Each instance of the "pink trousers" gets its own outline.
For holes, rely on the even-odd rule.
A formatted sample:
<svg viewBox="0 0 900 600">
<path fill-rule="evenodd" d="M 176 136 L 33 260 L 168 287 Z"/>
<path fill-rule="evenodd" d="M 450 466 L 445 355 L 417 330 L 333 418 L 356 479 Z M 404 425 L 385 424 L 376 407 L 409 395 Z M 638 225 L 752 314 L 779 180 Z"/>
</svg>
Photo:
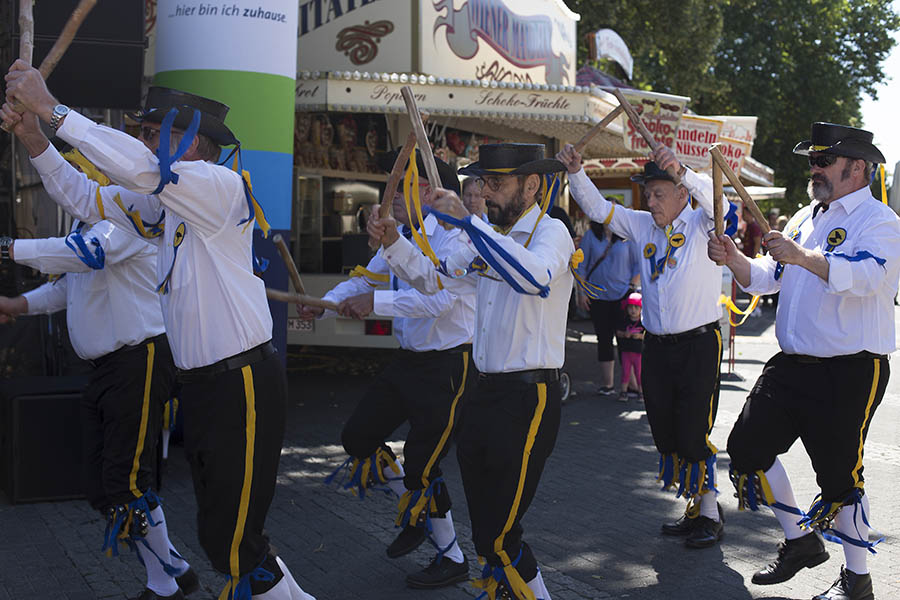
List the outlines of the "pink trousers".
<svg viewBox="0 0 900 600">
<path fill-rule="evenodd" d="M 621 384 L 623 390 L 627 388 L 632 370 L 633 370 L 637 384 L 639 389 L 641 389 L 641 352 L 621 352 L 622 376 Z"/>
</svg>

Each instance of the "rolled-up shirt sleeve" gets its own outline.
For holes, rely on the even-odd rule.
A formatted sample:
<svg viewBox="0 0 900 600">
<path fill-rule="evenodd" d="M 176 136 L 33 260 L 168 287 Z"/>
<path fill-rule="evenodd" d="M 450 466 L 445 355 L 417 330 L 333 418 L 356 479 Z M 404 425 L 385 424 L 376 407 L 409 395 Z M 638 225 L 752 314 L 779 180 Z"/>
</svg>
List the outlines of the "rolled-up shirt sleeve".
<svg viewBox="0 0 900 600">
<path fill-rule="evenodd" d="M 777 266 L 776 262 L 768 256 L 763 256 L 750 260 L 750 284 L 745 287 L 738 282 L 739 287 L 746 292 L 755 295 L 766 295 L 775 293 L 780 290 L 783 276 L 776 279 L 775 274 Z"/>
<path fill-rule="evenodd" d="M 878 293 L 887 281 L 891 281 L 891 274 L 900 269 L 900 220 L 892 219 L 870 227 L 867 231 L 863 241 L 852 253 L 845 253 L 838 250 L 824 253 L 829 263 L 829 274 L 825 290 L 829 293 L 850 296 L 868 296 Z"/>
</svg>

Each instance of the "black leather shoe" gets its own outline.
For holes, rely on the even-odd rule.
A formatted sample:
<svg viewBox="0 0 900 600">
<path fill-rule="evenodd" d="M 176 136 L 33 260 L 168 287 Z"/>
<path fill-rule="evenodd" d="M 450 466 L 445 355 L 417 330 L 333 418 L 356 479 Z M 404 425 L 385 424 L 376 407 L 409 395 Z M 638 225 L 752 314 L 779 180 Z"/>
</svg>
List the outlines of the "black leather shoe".
<svg viewBox="0 0 900 600">
<path fill-rule="evenodd" d="M 789 580 L 802 568 L 812 568 L 826 561 L 829 557 L 823 542 L 814 531 L 804 536 L 793 540 L 785 540 L 778 545 L 778 555 L 774 561 L 753 575 L 751 581 L 758 585 L 768 585 L 780 583 Z"/>
<path fill-rule="evenodd" d="M 717 543 L 722 537 L 724 533 L 724 523 L 721 519 L 716 521 L 702 515 L 695 519 L 696 522 L 693 529 L 685 541 L 685 545 L 689 548 L 699 549 L 711 547 Z"/>
<path fill-rule="evenodd" d="M 184 600 L 184 595 L 180 588 L 174 594 L 167 596 L 158 596 L 156 593 L 149 589 L 145 589 L 140 595 L 131 600 Z"/>
<path fill-rule="evenodd" d="M 389 558 L 397 558 L 405 555 L 413 551 L 421 545 L 426 539 L 425 527 L 414 527 L 409 525 L 402 529 L 393 542 L 387 548 L 386 553 Z"/>
<path fill-rule="evenodd" d="M 689 536 L 697 522 L 697 517 L 691 518 L 686 515 L 688 514 L 683 514 L 679 519 L 673 522 L 663 524 L 661 528 L 661 534 L 673 536 Z M 717 502 L 717 506 L 720 522 L 724 523 L 724 515 L 721 505 Z"/>
<path fill-rule="evenodd" d="M 408 575 L 406 581 L 409 587 L 417 589 L 435 589 L 468 580 L 468 564 L 464 556 L 462 563 L 457 563 L 445 556 L 440 559 L 436 556 L 430 565 L 421 571 Z"/>
<path fill-rule="evenodd" d="M 189 595 L 197 591 L 200 587 L 199 578 L 196 572 L 190 567 L 181 575 L 175 577 L 177 585 L 185 596 Z"/>
<path fill-rule="evenodd" d="M 859 575 L 842 566 L 840 576 L 830 588 L 821 594 L 814 597 L 813 600 L 874 600 L 875 596 L 873 591 L 872 580 L 870 574 Z"/>
<path fill-rule="evenodd" d="M 697 521 L 697 517 L 691 518 L 686 514 L 683 514 L 680 518 L 673 522 L 669 523 L 664 523 L 661 528 L 661 532 L 663 535 L 676 536 L 688 536 L 692 531 Z"/>
</svg>

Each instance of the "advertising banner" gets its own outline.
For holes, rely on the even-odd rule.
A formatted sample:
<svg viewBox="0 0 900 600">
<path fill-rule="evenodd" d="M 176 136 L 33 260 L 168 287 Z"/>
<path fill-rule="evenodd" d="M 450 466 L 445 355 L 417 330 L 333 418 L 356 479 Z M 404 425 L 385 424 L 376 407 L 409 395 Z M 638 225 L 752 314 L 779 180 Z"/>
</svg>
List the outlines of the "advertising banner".
<svg viewBox="0 0 900 600">
<path fill-rule="evenodd" d="M 711 160 L 708 150 L 710 145 L 718 142 L 724 122 L 721 118 L 700 117 L 693 115 L 683 115 L 677 135 L 677 139 L 675 147 L 675 154 L 681 163 L 696 171 L 711 171 Z"/>
<path fill-rule="evenodd" d="M 660 143 L 670 148 L 674 148 L 684 108 L 689 98 L 674 96 L 663 96 L 649 92 L 643 92 L 636 90 L 621 90 L 626 98 L 632 105 L 655 140 Z M 637 152 L 649 152 L 649 147 L 638 131 L 628 119 L 625 119 L 626 127 L 624 134 L 624 143 L 627 150 Z"/>
</svg>

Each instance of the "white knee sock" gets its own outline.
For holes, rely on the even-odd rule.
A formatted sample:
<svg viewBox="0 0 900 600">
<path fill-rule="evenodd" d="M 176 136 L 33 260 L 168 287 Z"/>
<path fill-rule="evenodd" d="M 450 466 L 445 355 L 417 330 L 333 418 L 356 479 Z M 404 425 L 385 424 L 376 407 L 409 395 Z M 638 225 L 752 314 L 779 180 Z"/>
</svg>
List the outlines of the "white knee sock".
<svg viewBox="0 0 900 600">
<path fill-rule="evenodd" d="M 176 552 L 180 557 L 181 555 L 169 539 L 169 559 L 170 563 L 178 572 L 179 576 L 185 573 L 190 568 L 190 564 L 185 559 L 176 557 L 172 552 Z"/>
<path fill-rule="evenodd" d="M 536 600 L 550 600 L 551 598 L 542 578 L 540 569 L 538 568 L 536 577 L 527 583 L 530 590 L 534 593 Z"/>
<path fill-rule="evenodd" d="M 166 573 L 159 559 L 169 564 L 171 558 L 169 553 L 170 545 L 162 506 L 158 506 L 149 513 L 158 525 L 150 527 L 145 540 L 153 551 L 152 553 L 141 541 L 136 544 L 139 554 L 145 565 L 147 576 L 147 587 L 160 596 L 169 596 L 176 593 L 178 587 L 174 578 Z M 159 558 L 153 555 L 154 551 Z"/>
<path fill-rule="evenodd" d="M 443 554 L 454 562 L 461 563 L 464 561 L 464 556 L 456 540 L 456 535 L 452 519 L 451 512 L 448 510 L 445 517 L 441 518 L 431 518 L 431 522 L 433 530 L 432 536 L 435 542 L 442 550 L 452 543 L 452 546 Z"/>
<path fill-rule="evenodd" d="M 863 520 L 862 515 L 863 509 L 871 524 L 871 514 L 869 508 L 868 495 L 863 495 L 860 506 L 844 506 L 837 514 L 835 518 L 835 529 L 845 535 L 852 538 L 867 541 L 869 529 Z M 868 573 L 867 561 L 868 549 L 842 542 L 845 557 L 846 567 L 855 573 L 862 574 Z M 854 512 L 856 512 L 856 517 L 854 523 Z"/>
<path fill-rule="evenodd" d="M 167 461 L 168 455 L 169 443 L 171 432 L 167 429 L 163 429 L 161 433 L 162 433 L 162 447 L 161 445 L 162 453 L 162 458 Z"/>
<path fill-rule="evenodd" d="M 382 470 L 384 478 L 388 480 L 387 486 L 399 497 L 403 495 L 407 491 L 403 481 L 403 479 L 405 472 L 401 464 L 397 460 L 397 465 L 400 469 L 400 473 L 395 473 L 390 465 L 385 465 Z"/>
<path fill-rule="evenodd" d="M 715 463 L 713 463 L 712 469 L 707 473 L 710 480 L 711 488 L 707 493 L 701 494 L 700 515 L 708 518 L 714 521 L 719 521 L 719 515 L 717 501 L 717 495 L 715 491 L 716 480 Z"/>
<path fill-rule="evenodd" d="M 772 466 L 764 473 L 768 481 L 774 497 L 776 501 L 787 506 L 796 508 L 797 505 L 789 478 L 780 460 L 776 458 Z M 771 507 L 774 514 L 781 526 L 787 540 L 797 539 L 810 532 L 801 529 L 797 524 L 800 517 L 795 514 Z"/>
</svg>

